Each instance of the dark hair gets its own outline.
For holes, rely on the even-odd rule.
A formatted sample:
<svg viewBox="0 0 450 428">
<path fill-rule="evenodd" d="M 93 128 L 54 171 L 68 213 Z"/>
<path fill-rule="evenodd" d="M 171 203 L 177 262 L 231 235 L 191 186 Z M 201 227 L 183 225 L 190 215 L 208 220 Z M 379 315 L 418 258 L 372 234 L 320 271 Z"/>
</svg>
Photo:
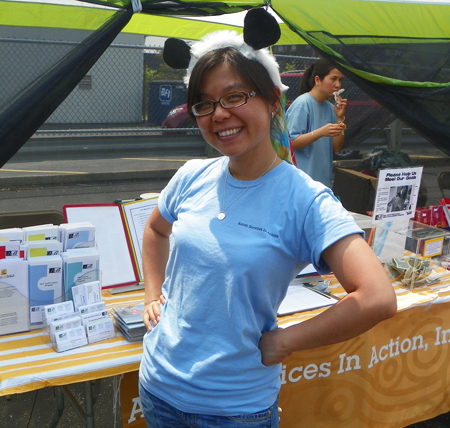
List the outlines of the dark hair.
<svg viewBox="0 0 450 428">
<path fill-rule="evenodd" d="M 299 95 L 310 91 L 315 85 L 315 76 L 317 76 L 322 80 L 329 74 L 332 69 L 337 68 L 325 59 L 320 59 L 307 68 L 303 75 L 301 79 L 299 90 Z"/>
<path fill-rule="evenodd" d="M 236 49 L 232 47 L 227 47 L 215 50 L 209 52 L 199 59 L 192 71 L 189 82 L 187 97 L 187 104 L 188 110 L 192 117 L 191 108 L 193 105 L 201 100 L 201 90 L 204 77 L 207 72 L 216 66 L 222 64 L 229 64 L 235 69 L 238 76 L 242 78 L 245 83 L 260 96 L 269 102 L 274 102 L 275 90 L 275 86 L 266 69 L 261 63 L 255 60 L 249 60 Z"/>
</svg>

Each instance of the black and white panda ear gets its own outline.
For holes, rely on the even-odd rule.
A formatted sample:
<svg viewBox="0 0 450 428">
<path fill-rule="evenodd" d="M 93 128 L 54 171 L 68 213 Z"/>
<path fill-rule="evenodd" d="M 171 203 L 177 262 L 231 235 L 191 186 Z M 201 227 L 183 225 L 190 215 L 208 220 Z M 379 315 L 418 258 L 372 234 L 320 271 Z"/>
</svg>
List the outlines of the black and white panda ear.
<svg viewBox="0 0 450 428">
<path fill-rule="evenodd" d="M 281 35 L 280 27 L 274 16 L 269 13 L 265 8 L 255 8 L 248 11 L 244 19 L 243 37 L 246 44 L 257 50 L 274 45 L 279 39 Z"/>
<path fill-rule="evenodd" d="M 278 23 L 274 16 L 269 13 L 265 8 L 255 8 L 248 11 L 244 19 L 243 36 L 244 42 L 255 50 L 259 50 L 266 47 L 273 45 L 278 41 L 281 35 L 281 31 Z M 181 39 L 174 38 L 170 38 L 165 41 L 163 52 L 163 58 L 166 64 L 175 69 L 187 69 L 191 58 L 189 45 Z"/>
<path fill-rule="evenodd" d="M 180 39 L 174 38 L 170 38 L 165 41 L 164 45 L 163 54 L 163 59 L 166 64 L 175 69 L 186 69 L 188 68 L 191 56 L 190 55 L 190 48 L 188 44 Z"/>
</svg>

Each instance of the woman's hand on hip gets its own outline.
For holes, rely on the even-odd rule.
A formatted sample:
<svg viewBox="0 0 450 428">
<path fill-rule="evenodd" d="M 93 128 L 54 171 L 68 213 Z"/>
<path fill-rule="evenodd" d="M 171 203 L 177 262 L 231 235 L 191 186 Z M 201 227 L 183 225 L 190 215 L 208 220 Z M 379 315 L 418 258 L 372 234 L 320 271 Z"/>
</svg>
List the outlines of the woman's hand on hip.
<svg viewBox="0 0 450 428">
<path fill-rule="evenodd" d="M 262 363 L 267 366 L 272 366 L 280 363 L 287 357 L 293 353 L 282 350 L 281 341 L 283 333 L 283 329 L 279 328 L 274 330 L 264 332 L 261 337 L 259 343 L 259 348 L 261 352 Z"/>
<path fill-rule="evenodd" d="M 165 297 L 161 294 L 160 298 L 145 303 L 143 319 L 144 324 L 149 332 L 152 330 L 153 326 L 155 326 L 159 323 L 161 315 L 161 305 L 164 305 L 166 301 Z"/>
</svg>

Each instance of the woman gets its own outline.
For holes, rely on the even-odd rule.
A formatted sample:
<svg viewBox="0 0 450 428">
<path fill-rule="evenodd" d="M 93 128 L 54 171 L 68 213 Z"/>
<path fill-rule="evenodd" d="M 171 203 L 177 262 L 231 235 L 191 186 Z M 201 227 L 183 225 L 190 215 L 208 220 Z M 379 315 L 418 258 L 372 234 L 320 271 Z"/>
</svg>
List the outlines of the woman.
<svg viewBox="0 0 450 428">
<path fill-rule="evenodd" d="M 331 188 L 333 168 L 333 152 L 339 152 L 344 145 L 345 113 L 347 100 L 342 98 L 337 94 L 341 87 L 343 76 L 341 72 L 325 60 L 321 59 L 309 67 L 305 72 L 300 83 L 299 96 L 291 105 L 287 112 L 287 119 L 289 131 L 298 167 L 315 180 Z M 338 101 L 333 106 L 327 99 L 335 95 Z"/>
<path fill-rule="evenodd" d="M 145 323 L 149 331 L 144 338 L 144 353 L 140 370 L 140 398 L 148 426 L 153 428 L 188 427 L 195 421 L 197 427 L 278 427 L 277 399 L 280 386 L 281 361 L 293 352 L 343 341 L 359 334 L 396 312 L 395 295 L 381 265 L 360 235 L 360 230 L 328 189 L 279 157 L 271 141 L 271 127 L 276 126 L 281 111 L 280 98 L 282 87 L 276 63 L 259 58 L 235 33 L 220 32 L 192 46 L 198 58 L 189 80 L 188 104 L 206 141 L 224 155 L 220 158 L 188 161 L 177 173 L 163 191 L 146 227 L 143 243 L 143 265 L 145 281 Z M 332 268 L 349 294 L 337 304 L 313 319 L 285 329 L 277 329 L 277 309 L 284 297 L 289 283 L 303 267 L 311 261 L 322 274 Z M 169 257 L 169 235 L 173 241 Z"/>
</svg>

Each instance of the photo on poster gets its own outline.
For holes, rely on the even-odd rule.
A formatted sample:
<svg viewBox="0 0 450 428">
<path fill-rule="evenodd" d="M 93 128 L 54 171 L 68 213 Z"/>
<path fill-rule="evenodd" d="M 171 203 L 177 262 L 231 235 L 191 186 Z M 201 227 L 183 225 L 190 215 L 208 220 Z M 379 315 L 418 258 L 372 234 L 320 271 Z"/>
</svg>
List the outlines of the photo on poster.
<svg viewBox="0 0 450 428">
<path fill-rule="evenodd" d="M 420 188 L 423 167 L 408 167 L 406 168 L 385 169 L 379 171 L 378 181 L 374 207 L 373 219 L 373 223 L 381 223 L 389 221 L 408 219 L 414 217 Z"/>
<path fill-rule="evenodd" d="M 394 186 L 390 188 L 389 193 L 389 201 L 387 207 L 387 212 L 396 212 L 400 211 L 411 210 L 411 198 L 413 185 L 403 185 L 401 186 Z"/>
</svg>

